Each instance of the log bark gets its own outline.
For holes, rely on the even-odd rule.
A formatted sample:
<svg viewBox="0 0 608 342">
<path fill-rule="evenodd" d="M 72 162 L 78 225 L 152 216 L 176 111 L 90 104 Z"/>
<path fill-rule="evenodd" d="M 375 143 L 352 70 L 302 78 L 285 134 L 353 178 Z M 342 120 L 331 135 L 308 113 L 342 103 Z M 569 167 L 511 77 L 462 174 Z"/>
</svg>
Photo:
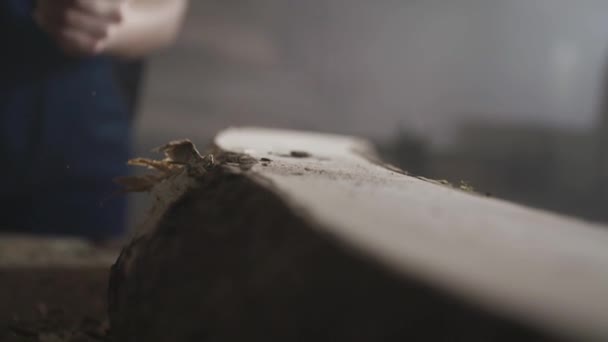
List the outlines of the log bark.
<svg viewBox="0 0 608 342">
<path fill-rule="evenodd" d="M 113 334 L 126 341 L 401 341 L 410 338 L 441 340 L 515 340 L 608 339 L 608 229 L 600 226 L 480 196 L 436 182 L 409 176 L 404 172 L 379 163 L 368 143 L 354 138 L 298 132 L 245 128 L 227 130 L 218 135 L 203 168 L 192 164 L 163 178 L 151 191 L 157 201 L 150 214 L 116 262 L 110 274 L 109 303 Z"/>
</svg>

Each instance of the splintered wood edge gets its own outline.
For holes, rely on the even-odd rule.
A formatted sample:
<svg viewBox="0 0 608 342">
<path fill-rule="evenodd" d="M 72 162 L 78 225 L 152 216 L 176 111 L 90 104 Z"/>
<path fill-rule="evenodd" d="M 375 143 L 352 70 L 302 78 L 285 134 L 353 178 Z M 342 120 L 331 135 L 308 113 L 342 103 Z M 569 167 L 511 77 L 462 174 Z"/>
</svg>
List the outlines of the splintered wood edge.
<svg viewBox="0 0 608 342">
<path fill-rule="evenodd" d="M 247 155 L 263 162 L 253 165 L 247 174 L 254 178 L 267 180 L 264 185 L 276 192 L 296 211 L 326 233 L 337 237 L 348 246 L 404 275 L 415 276 L 431 285 L 490 309 L 564 336 L 589 339 L 608 339 L 608 227 L 602 226 L 468 193 L 412 177 L 384 165 L 370 161 L 374 149 L 363 140 L 340 136 L 255 128 L 232 128 L 222 132 L 215 138 L 215 145 L 221 151 Z"/>
</svg>

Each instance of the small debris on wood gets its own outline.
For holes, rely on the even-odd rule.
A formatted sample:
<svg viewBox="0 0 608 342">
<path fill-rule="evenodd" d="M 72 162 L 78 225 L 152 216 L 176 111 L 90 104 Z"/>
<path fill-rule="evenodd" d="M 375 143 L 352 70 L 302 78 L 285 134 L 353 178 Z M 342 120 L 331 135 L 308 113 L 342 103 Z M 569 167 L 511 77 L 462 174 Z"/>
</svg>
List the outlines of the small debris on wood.
<svg viewBox="0 0 608 342">
<path fill-rule="evenodd" d="M 268 158 L 261 158 L 260 161 L 263 162 L 269 163 L 273 161 L 272 160 Z"/>
<path fill-rule="evenodd" d="M 258 163 L 258 160 L 245 154 L 239 153 L 220 151 L 213 151 L 213 155 L 215 156 L 215 160 L 216 164 L 223 165 L 231 165 L 239 168 L 240 170 L 245 171 L 249 170 Z"/>
<path fill-rule="evenodd" d="M 290 152 L 290 156 L 296 158 L 310 158 L 311 156 L 311 154 L 307 152 L 303 151 L 299 151 L 295 150 Z"/>
<path fill-rule="evenodd" d="M 455 186 L 447 180 L 444 179 L 438 180 L 431 179 L 420 176 L 416 177 L 417 178 L 424 181 L 439 185 L 443 185 L 451 188 L 460 190 L 471 193 L 476 193 L 476 191 L 474 187 L 467 182 L 463 180 L 462 179 L 458 185 L 459 186 Z M 486 196 L 491 197 L 491 193 L 485 193 Z"/>
<path fill-rule="evenodd" d="M 475 192 L 475 191 L 474 187 L 469 184 L 465 181 L 461 180 L 459 187 L 459 189 L 460 189 L 467 192 Z"/>
<path fill-rule="evenodd" d="M 383 163 L 379 164 L 381 165 L 388 170 L 395 173 L 404 175 L 408 175 L 410 174 L 406 171 L 394 165 L 387 163 Z"/>
</svg>

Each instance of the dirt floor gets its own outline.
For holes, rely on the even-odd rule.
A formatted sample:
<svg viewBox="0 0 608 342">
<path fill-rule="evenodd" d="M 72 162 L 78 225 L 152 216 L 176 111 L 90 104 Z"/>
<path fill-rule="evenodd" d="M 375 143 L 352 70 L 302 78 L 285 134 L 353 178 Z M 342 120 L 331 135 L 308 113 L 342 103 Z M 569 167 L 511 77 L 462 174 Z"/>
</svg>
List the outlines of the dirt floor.
<svg viewBox="0 0 608 342">
<path fill-rule="evenodd" d="M 39 269 L 26 269 L 0 270 L 0 341 L 109 341 L 109 326 L 106 317 L 106 296 L 108 269 Z"/>
<path fill-rule="evenodd" d="M 0 341 L 30 341 L 53 342 L 82 341 L 112 341 L 106 311 L 107 285 L 111 256 L 117 252 L 99 251 L 93 247 L 88 247 L 82 242 L 22 238 L 14 239 L 0 236 Z"/>
</svg>

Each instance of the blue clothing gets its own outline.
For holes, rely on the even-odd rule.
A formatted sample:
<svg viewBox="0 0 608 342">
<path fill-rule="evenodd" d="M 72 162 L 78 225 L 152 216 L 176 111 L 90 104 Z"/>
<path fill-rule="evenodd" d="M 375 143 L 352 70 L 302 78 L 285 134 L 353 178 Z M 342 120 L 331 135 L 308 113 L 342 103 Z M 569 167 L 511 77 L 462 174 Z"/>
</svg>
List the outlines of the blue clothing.
<svg viewBox="0 0 608 342">
<path fill-rule="evenodd" d="M 22 0 L 1 0 L 0 5 L 0 38 L 4 47 L 0 53 L 0 157 L 3 165 L 0 169 L 0 230 L 15 229 L 24 232 L 77 235 L 93 238 L 107 238 L 119 235 L 124 231 L 125 205 L 124 196 L 109 196 L 118 189 L 112 182 L 112 178 L 127 174 L 125 162 L 129 155 L 130 129 L 130 114 L 114 77 L 112 60 L 104 57 L 78 59 L 66 57 L 37 26 L 31 17 L 32 1 Z"/>
</svg>

